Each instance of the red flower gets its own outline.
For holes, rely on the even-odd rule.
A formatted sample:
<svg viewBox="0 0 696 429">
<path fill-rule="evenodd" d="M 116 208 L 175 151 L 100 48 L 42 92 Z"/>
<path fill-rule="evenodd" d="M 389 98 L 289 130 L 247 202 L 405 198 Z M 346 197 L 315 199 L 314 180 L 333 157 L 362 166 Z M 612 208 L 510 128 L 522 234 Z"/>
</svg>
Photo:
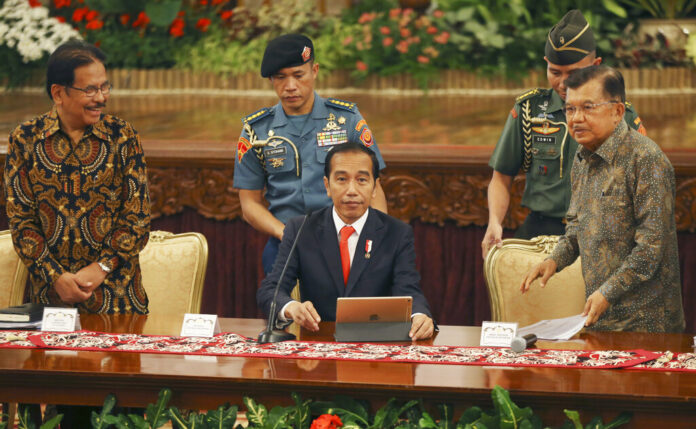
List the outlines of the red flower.
<svg viewBox="0 0 696 429">
<path fill-rule="evenodd" d="M 42 2 L 41 4 L 40 0 L 29 0 L 29 3 L 30 7 L 34 8 L 35 7 L 42 6 Z"/>
<path fill-rule="evenodd" d="M 201 32 L 205 32 L 207 31 L 210 24 L 211 24 L 211 20 L 207 18 L 201 18 L 197 21 L 196 25 L 196 29 L 197 27 Z"/>
<path fill-rule="evenodd" d="M 387 26 L 383 26 L 381 27 L 380 28 L 380 32 L 384 35 L 386 35 L 390 34 L 391 31 L 389 27 Z"/>
<path fill-rule="evenodd" d="M 104 24 L 103 21 L 94 19 L 86 24 L 85 28 L 89 30 L 98 30 L 102 28 Z"/>
<path fill-rule="evenodd" d="M 56 9 L 59 9 L 65 7 L 69 7 L 71 2 L 71 0 L 54 0 L 54 5 Z"/>
<path fill-rule="evenodd" d="M 95 20 L 98 17 L 99 13 L 95 10 L 91 10 L 93 11 L 89 11 L 85 16 L 85 20 L 87 21 L 91 21 Z"/>
<path fill-rule="evenodd" d="M 362 61 L 358 60 L 357 62 L 356 60 L 356 69 L 360 71 L 366 71 L 368 68 L 367 64 Z"/>
<path fill-rule="evenodd" d="M 79 8 L 75 9 L 72 16 L 72 20 L 75 22 L 81 22 L 85 17 L 89 10 L 86 6 L 85 8 Z"/>
<path fill-rule="evenodd" d="M 226 10 L 221 12 L 220 11 L 220 15 L 221 19 L 225 20 L 229 20 L 233 15 L 234 14 L 233 11 L 229 10 Z"/>
<path fill-rule="evenodd" d="M 387 37 L 382 41 L 383 46 L 387 47 L 392 45 L 393 43 L 393 39 L 391 37 Z"/>
<path fill-rule="evenodd" d="M 335 429 L 343 426 L 343 424 L 338 416 L 334 415 L 327 414 L 323 414 L 313 421 L 311 425 L 310 429 Z"/>
<path fill-rule="evenodd" d="M 401 9 L 400 8 L 390 9 L 389 16 L 391 18 L 398 18 L 401 13 Z"/>
<path fill-rule="evenodd" d="M 200 0 L 200 4 L 204 6 L 208 4 L 208 0 Z"/>
<path fill-rule="evenodd" d="M 185 22 L 180 18 L 175 18 L 172 22 L 172 23 L 169 30 L 170 35 L 174 37 L 180 37 L 184 35 L 184 31 L 183 30 L 185 26 Z"/>
<path fill-rule="evenodd" d="M 64 23 L 66 22 L 66 18 L 62 16 L 57 16 L 55 17 L 59 22 Z"/>
<path fill-rule="evenodd" d="M 433 12 L 433 16 L 436 18 L 442 18 L 444 16 L 444 12 L 441 10 L 436 10 Z"/>
<path fill-rule="evenodd" d="M 434 37 L 434 41 L 441 44 L 446 44 L 450 36 L 451 35 L 447 32 L 443 32 L 437 36 Z"/>
<path fill-rule="evenodd" d="M 430 60 L 428 57 L 421 55 L 420 54 L 417 58 L 417 61 L 422 64 L 426 64 L 430 62 Z"/>
<path fill-rule="evenodd" d="M 135 21 L 133 22 L 132 27 L 140 27 L 144 28 L 149 24 L 150 20 L 150 19 L 144 11 L 141 11 Z"/>
<path fill-rule="evenodd" d="M 121 14 L 119 20 L 120 18 L 120 21 L 123 26 L 127 26 L 127 25 L 130 20 L 130 15 L 128 14 Z"/>
<path fill-rule="evenodd" d="M 396 47 L 397 51 L 398 51 L 405 54 L 406 53 L 408 52 L 409 46 L 408 42 L 407 42 L 403 40 L 399 42 Z"/>
<path fill-rule="evenodd" d="M 427 33 L 430 34 L 436 34 L 438 30 L 437 29 L 437 28 L 433 26 L 429 26 L 426 30 Z"/>
<path fill-rule="evenodd" d="M 185 16 L 185 12 L 186 11 L 182 10 L 177 13 L 177 17 L 181 17 Z"/>
<path fill-rule="evenodd" d="M 410 36 L 411 34 L 410 30 L 407 28 L 401 28 L 400 31 L 401 37 L 406 38 Z"/>
<path fill-rule="evenodd" d="M 101 45 L 101 40 L 100 42 L 99 40 L 95 42 L 94 44 L 98 49 Z"/>
</svg>

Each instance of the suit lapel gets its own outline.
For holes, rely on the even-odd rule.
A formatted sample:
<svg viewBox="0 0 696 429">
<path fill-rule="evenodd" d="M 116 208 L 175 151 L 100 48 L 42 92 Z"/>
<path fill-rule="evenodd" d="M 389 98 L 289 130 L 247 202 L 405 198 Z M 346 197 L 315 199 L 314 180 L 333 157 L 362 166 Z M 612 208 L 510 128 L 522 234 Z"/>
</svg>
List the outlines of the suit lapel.
<svg viewBox="0 0 696 429">
<path fill-rule="evenodd" d="M 335 226 L 332 215 L 332 209 L 330 208 L 325 210 L 324 218 L 315 233 L 321 252 L 338 294 L 338 296 L 344 296 L 345 290 L 342 271 L 338 239 Z"/>
<path fill-rule="evenodd" d="M 369 214 L 358 241 L 352 263 L 349 278 L 346 287 L 346 296 L 350 296 L 350 294 L 365 269 L 369 264 L 372 257 L 379 256 L 378 249 L 382 241 L 382 230 L 383 224 L 372 208 L 369 208 Z M 372 240 L 372 248 L 370 254 L 370 258 L 366 258 L 366 240 Z"/>
</svg>

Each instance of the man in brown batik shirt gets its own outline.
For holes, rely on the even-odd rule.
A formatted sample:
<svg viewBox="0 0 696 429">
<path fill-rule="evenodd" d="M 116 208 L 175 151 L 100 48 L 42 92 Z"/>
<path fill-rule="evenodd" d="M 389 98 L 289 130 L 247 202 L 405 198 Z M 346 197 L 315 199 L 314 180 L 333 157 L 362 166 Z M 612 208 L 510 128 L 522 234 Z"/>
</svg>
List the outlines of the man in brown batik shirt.
<svg viewBox="0 0 696 429">
<path fill-rule="evenodd" d="M 7 198 L 7 213 L 15 249 L 30 272 L 29 289 L 31 301 L 54 306 L 76 306 L 81 313 L 147 313 L 148 299 L 142 285 L 138 255 L 149 239 L 150 209 L 145 161 L 138 134 L 127 122 L 102 112 L 109 97 L 111 86 L 106 75 L 104 54 L 97 47 L 78 41 L 70 41 L 58 47 L 48 60 L 46 89 L 54 104 L 52 110 L 20 125 L 10 134 L 4 181 Z"/>
<path fill-rule="evenodd" d="M 530 271 L 520 287 L 524 293 L 534 279 L 540 276 L 542 288 L 553 273 L 571 264 L 580 255 L 587 299 L 583 314 L 587 316 L 586 325 L 598 330 L 661 332 L 682 332 L 685 326 L 681 293 L 675 217 L 675 179 L 672 165 L 656 143 L 627 126 L 623 120 L 625 95 L 624 80 L 619 72 L 604 66 L 593 66 L 573 72 L 565 83 L 568 88 L 565 110 L 571 135 L 580 144 L 571 173 L 572 195 L 568 212 L 566 232 L 549 258 Z"/>
</svg>

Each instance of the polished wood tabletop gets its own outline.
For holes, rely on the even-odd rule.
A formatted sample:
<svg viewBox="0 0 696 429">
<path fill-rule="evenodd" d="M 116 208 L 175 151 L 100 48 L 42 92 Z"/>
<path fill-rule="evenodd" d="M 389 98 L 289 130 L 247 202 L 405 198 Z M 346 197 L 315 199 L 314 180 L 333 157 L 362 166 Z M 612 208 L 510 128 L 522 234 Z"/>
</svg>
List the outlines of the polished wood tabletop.
<svg viewBox="0 0 696 429">
<path fill-rule="evenodd" d="M 173 390 L 173 404 L 190 408 L 211 408 L 226 402 L 241 404 L 242 396 L 251 396 L 267 404 L 290 404 L 290 392 L 297 392 L 306 397 L 327 398 L 339 393 L 381 402 L 391 397 L 403 399 L 423 398 L 428 404 L 453 403 L 460 409 L 473 405 L 490 406 L 490 391 L 496 384 L 510 390 L 513 400 L 522 405 L 531 405 L 543 414 L 562 414 L 562 408 L 585 410 L 592 413 L 612 416 L 621 411 L 635 411 L 640 421 L 652 424 L 668 421 L 674 427 L 696 418 L 696 372 L 539 368 L 477 366 L 239 357 L 27 349 L 0 349 L 0 401 L 38 402 L 100 405 L 107 393 L 115 393 L 121 405 L 136 406 L 154 402 L 160 389 L 167 386 Z M 539 348 L 597 350 L 619 350 L 642 349 L 654 351 L 693 352 L 693 338 L 684 334 L 601 333 L 586 332 L 567 342 L 537 342 Z M 102 332 L 178 335 L 183 317 L 109 316 L 82 316 L 82 324 L 85 329 Z M 478 346 L 480 327 L 441 326 L 435 338 L 418 344 Z M 255 338 L 266 322 L 256 319 L 221 319 L 221 330 Z M 297 331 L 301 340 L 332 341 L 334 323 L 322 322 L 320 332 Z"/>
</svg>

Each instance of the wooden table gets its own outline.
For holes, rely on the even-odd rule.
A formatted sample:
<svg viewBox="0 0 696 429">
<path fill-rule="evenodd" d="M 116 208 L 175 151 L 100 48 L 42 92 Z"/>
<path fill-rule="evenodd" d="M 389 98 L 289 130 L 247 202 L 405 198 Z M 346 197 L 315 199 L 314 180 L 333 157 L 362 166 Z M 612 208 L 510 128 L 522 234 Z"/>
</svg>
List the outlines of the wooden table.
<svg viewBox="0 0 696 429">
<path fill-rule="evenodd" d="M 563 421 L 562 408 L 581 410 L 585 423 L 594 415 L 612 418 L 621 411 L 632 411 L 636 413 L 631 427 L 694 427 L 696 420 L 696 373 L 616 370 L 496 367 L 265 358 L 248 358 L 114 352 L 85 352 L 54 350 L 0 349 L 0 401 L 101 405 L 107 393 L 115 393 L 121 405 L 136 406 L 154 402 L 160 389 L 167 386 L 173 390 L 172 404 L 182 407 L 208 409 L 226 402 L 241 404 L 242 396 L 250 396 L 266 404 L 291 404 L 289 392 L 298 392 L 304 397 L 329 398 L 338 393 L 382 403 L 392 396 L 401 399 L 422 398 L 429 405 L 446 402 L 454 404 L 460 410 L 472 405 L 491 407 L 490 390 L 496 384 L 510 390 L 513 400 L 520 405 L 529 405 L 551 425 Z M 639 349 L 680 352 L 692 352 L 692 336 L 673 334 L 663 335 L 632 333 L 583 333 L 573 341 L 561 343 L 539 342 L 538 347 L 566 349 Z M 84 328 L 96 331 L 177 335 L 182 320 L 181 316 L 153 319 L 142 316 L 87 316 L 82 319 Z M 480 333 L 479 327 L 442 326 L 434 340 L 421 343 L 440 345 L 477 345 Z M 265 321 L 254 319 L 221 319 L 222 330 L 256 338 Z M 300 332 L 300 338 L 306 340 L 332 340 L 333 323 L 322 323 L 319 333 Z"/>
</svg>

